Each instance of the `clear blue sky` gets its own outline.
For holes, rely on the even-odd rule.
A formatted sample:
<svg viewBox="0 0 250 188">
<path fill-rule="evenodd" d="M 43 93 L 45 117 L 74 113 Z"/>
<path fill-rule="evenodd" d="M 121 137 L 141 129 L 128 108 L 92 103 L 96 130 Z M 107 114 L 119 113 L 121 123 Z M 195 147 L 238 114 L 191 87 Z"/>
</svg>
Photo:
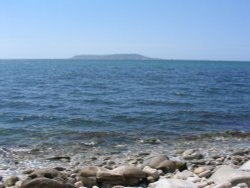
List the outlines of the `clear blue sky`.
<svg viewBox="0 0 250 188">
<path fill-rule="evenodd" d="M 250 0 L 38 0 L 0 0 L 0 58 L 66 58 L 78 54 L 139 53 L 154 57 L 180 59 L 207 59 L 250 60 Z"/>
</svg>

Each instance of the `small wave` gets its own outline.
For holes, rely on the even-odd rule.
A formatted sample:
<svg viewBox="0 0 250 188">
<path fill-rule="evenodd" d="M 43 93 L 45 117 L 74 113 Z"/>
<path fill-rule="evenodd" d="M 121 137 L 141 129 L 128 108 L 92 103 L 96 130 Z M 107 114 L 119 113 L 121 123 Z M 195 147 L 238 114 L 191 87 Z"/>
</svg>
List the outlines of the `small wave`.
<svg viewBox="0 0 250 188">
<path fill-rule="evenodd" d="M 101 119 L 93 118 L 84 117 L 80 117 L 78 118 L 69 118 L 69 120 L 66 120 L 65 123 L 66 125 L 73 126 L 87 126 L 98 125 L 98 126 L 102 125 L 106 125 L 111 124 L 106 121 Z"/>
<path fill-rule="evenodd" d="M 197 134 L 196 135 L 192 134 L 184 134 L 179 137 L 179 139 L 190 140 L 203 140 L 210 139 L 212 140 L 216 138 L 237 138 L 246 139 L 250 139 L 250 131 L 246 131 L 230 130 L 225 130 L 227 131 L 219 132 L 212 132 Z"/>
<path fill-rule="evenodd" d="M 44 115 L 24 115 L 20 116 L 12 117 L 11 120 L 10 118 L 8 122 L 11 123 L 16 123 L 22 121 L 20 122 L 31 121 L 51 121 L 56 120 L 56 117 L 52 116 Z"/>
<path fill-rule="evenodd" d="M 141 105 L 156 106 L 192 106 L 192 104 L 187 102 L 183 102 L 171 100 L 162 100 L 152 99 L 148 99 L 146 100 L 142 100 L 137 102 L 137 104 Z"/>
</svg>

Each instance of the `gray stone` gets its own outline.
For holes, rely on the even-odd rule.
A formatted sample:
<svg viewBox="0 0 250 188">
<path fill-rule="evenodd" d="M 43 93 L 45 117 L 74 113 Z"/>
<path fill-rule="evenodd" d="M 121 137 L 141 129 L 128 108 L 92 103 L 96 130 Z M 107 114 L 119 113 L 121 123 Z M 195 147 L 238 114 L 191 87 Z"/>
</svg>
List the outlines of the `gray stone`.
<svg viewBox="0 0 250 188">
<path fill-rule="evenodd" d="M 133 166 L 122 166 L 112 170 L 104 171 L 99 171 L 97 174 L 97 181 L 101 183 L 112 185 L 133 185 L 138 184 L 141 180 L 146 178 L 146 173 L 141 170 L 140 168 Z"/>
<path fill-rule="evenodd" d="M 45 178 L 52 179 L 58 181 L 62 183 L 67 183 L 67 177 L 62 173 L 55 169 L 51 168 L 44 168 L 42 169 L 38 169 L 31 173 L 28 177 L 28 179 Z"/>
<path fill-rule="evenodd" d="M 19 178 L 15 176 L 12 176 L 8 178 L 4 181 L 4 185 L 7 187 L 14 186 L 17 181 L 19 181 Z"/>
<path fill-rule="evenodd" d="M 239 183 L 241 184 L 237 184 L 236 187 L 239 188 L 248 188 L 248 185 L 245 183 Z"/>
<path fill-rule="evenodd" d="M 21 188 L 77 188 L 72 185 L 68 184 L 64 184 L 52 179 L 44 178 L 34 178 L 36 179 L 29 180 L 25 180 L 22 185 Z"/>
<path fill-rule="evenodd" d="M 246 171 L 250 171 L 250 160 L 248 161 L 241 166 L 240 169 L 241 170 Z"/>
<path fill-rule="evenodd" d="M 80 170 L 79 175 L 83 177 L 95 177 L 97 173 L 97 172 L 102 171 L 107 171 L 109 170 L 101 167 L 93 166 L 87 166 L 89 167 L 85 167 Z"/>
<path fill-rule="evenodd" d="M 213 187 L 216 188 L 231 188 L 232 186 L 230 182 L 224 182 L 226 183 L 219 184 Z"/>
<path fill-rule="evenodd" d="M 197 175 L 190 171 L 186 170 L 185 170 L 181 172 L 178 172 L 172 177 L 178 179 L 186 180 L 190 177 L 199 177 Z"/>
<path fill-rule="evenodd" d="M 184 151 L 182 155 L 183 157 L 183 159 L 188 160 L 198 159 L 202 159 L 203 157 L 203 155 L 197 150 L 193 149 L 189 149 L 185 151 Z"/>
<path fill-rule="evenodd" d="M 157 170 L 152 168 L 148 166 L 146 166 L 143 168 L 143 172 L 144 172 L 149 176 L 153 178 L 153 180 L 158 180 L 160 175 L 158 171 Z"/>
<path fill-rule="evenodd" d="M 205 171 L 204 171 L 198 174 L 200 178 L 201 177 L 202 178 L 203 177 L 207 178 L 211 176 L 212 172 L 211 170 L 207 170 Z"/>
<path fill-rule="evenodd" d="M 163 155 L 159 155 L 155 156 L 152 156 L 147 158 L 143 164 L 143 167 L 148 166 L 152 168 L 156 168 L 156 166 L 157 166 L 161 163 L 166 160 L 170 160 L 169 159 L 167 156 Z"/>
<path fill-rule="evenodd" d="M 186 169 L 186 163 L 184 163 L 177 161 L 172 161 L 168 159 L 169 158 L 163 155 L 157 155 L 159 156 L 154 156 L 149 158 L 143 163 L 142 167 L 148 166 L 155 169 L 160 170 L 162 170 L 164 173 L 173 172 L 177 169 L 182 170 Z"/>
<path fill-rule="evenodd" d="M 210 180 L 214 181 L 217 184 L 221 184 L 229 182 L 234 186 L 240 183 L 246 183 L 249 187 L 250 185 L 250 172 L 240 171 L 242 170 L 231 168 L 233 167 L 227 166 L 223 166 L 216 170 L 216 171 L 210 178 Z"/>
<path fill-rule="evenodd" d="M 81 181 L 84 186 L 91 187 L 97 184 L 97 179 L 96 177 L 98 172 L 103 171 L 101 172 L 105 172 L 109 170 L 108 169 L 100 167 L 94 166 L 87 166 L 89 167 L 85 167 L 81 169 L 78 175 L 77 180 L 77 181 Z"/>
</svg>

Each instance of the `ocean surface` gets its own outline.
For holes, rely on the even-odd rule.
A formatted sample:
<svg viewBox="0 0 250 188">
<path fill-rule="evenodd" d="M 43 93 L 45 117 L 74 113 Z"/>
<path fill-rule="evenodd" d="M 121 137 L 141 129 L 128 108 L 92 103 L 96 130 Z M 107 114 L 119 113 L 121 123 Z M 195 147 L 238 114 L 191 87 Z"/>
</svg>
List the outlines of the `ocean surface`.
<svg viewBox="0 0 250 188">
<path fill-rule="evenodd" d="M 134 144 L 144 142 L 169 142 L 184 138 L 195 138 L 200 135 L 217 135 L 229 133 L 233 135 L 243 134 L 250 131 L 250 62 L 194 61 L 95 61 L 72 60 L 0 60 L 0 147 L 4 148 L 69 147 L 73 145 L 108 147 L 112 145 Z"/>
</svg>

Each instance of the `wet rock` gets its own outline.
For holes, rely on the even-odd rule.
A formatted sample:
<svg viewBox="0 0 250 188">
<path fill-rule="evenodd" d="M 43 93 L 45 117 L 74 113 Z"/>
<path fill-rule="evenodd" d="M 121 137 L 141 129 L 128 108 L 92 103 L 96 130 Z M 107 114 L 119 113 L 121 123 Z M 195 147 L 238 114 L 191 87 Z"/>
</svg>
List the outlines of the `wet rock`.
<svg viewBox="0 0 250 188">
<path fill-rule="evenodd" d="M 70 157 L 66 156 L 58 156 L 54 157 L 46 158 L 46 160 L 53 161 L 61 160 L 62 161 L 68 162 L 72 159 Z"/>
<path fill-rule="evenodd" d="M 229 166 L 221 166 L 210 178 L 210 180 L 214 181 L 217 184 L 221 184 L 229 182 L 230 183 L 234 186 L 240 183 L 246 183 L 249 187 L 250 185 L 250 172 L 240 171 L 242 170 L 235 169 Z"/>
<path fill-rule="evenodd" d="M 203 156 L 198 150 L 192 149 L 187 149 L 189 150 L 185 150 L 182 154 L 183 159 L 187 160 L 202 159 L 203 157 Z"/>
<path fill-rule="evenodd" d="M 246 171 L 250 171 L 250 160 L 248 161 L 241 166 L 240 169 L 241 170 Z"/>
<path fill-rule="evenodd" d="M 189 181 L 178 179 L 161 179 L 156 182 L 149 184 L 148 188 L 198 188 L 195 184 Z"/>
<path fill-rule="evenodd" d="M 54 169 L 58 170 L 59 171 L 64 171 L 66 169 L 63 167 L 55 167 Z"/>
<path fill-rule="evenodd" d="M 237 155 L 242 156 L 249 153 L 249 150 L 244 149 L 240 149 L 232 153 L 232 155 Z"/>
<path fill-rule="evenodd" d="M 185 162 L 178 161 L 174 161 L 175 165 L 176 165 L 176 169 L 178 169 L 180 171 L 186 170 L 187 168 L 187 163 Z"/>
<path fill-rule="evenodd" d="M 142 141 L 141 142 L 141 143 L 150 144 L 160 144 L 161 142 L 159 139 L 155 138 L 148 138 Z"/>
<path fill-rule="evenodd" d="M 35 171 L 33 170 L 35 169 L 29 169 L 25 170 L 21 173 L 26 174 L 30 174 Z"/>
<path fill-rule="evenodd" d="M 142 157 L 150 155 L 150 152 L 139 152 L 137 156 L 140 157 Z"/>
<path fill-rule="evenodd" d="M 66 183 L 67 181 L 67 177 L 62 173 L 55 169 L 51 168 L 46 168 L 42 169 L 38 169 L 31 173 L 28 177 L 28 179 L 44 178 L 56 180 L 62 183 Z"/>
<path fill-rule="evenodd" d="M 19 178 L 15 176 L 10 176 L 12 177 L 7 178 L 4 182 L 5 187 L 9 187 L 14 186 L 17 181 L 19 181 Z"/>
<path fill-rule="evenodd" d="M 28 180 L 24 181 L 21 187 L 22 188 L 76 188 L 75 186 L 71 185 L 66 183 L 66 184 L 61 183 L 55 180 L 46 178 L 34 178 L 36 179 Z"/>
</svg>

